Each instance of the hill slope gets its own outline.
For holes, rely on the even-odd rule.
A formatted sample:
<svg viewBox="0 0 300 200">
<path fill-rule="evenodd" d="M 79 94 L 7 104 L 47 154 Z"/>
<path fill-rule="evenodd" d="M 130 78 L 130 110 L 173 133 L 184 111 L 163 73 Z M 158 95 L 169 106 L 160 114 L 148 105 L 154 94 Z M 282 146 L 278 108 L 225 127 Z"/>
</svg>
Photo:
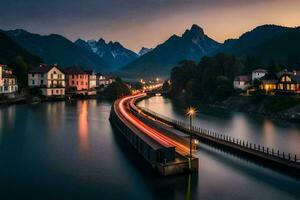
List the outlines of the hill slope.
<svg viewBox="0 0 300 200">
<path fill-rule="evenodd" d="M 7 35 L 0 31 L 0 64 L 5 64 L 7 65 L 14 70 L 14 74 L 17 76 L 19 84 L 20 82 L 22 87 L 23 86 L 27 84 L 27 74 L 28 70 L 39 65 L 42 61 L 42 59 L 34 55 L 33 55 L 17 44 L 9 37 Z"/>
<path fill-rule="evenodd" d="M 109 71 L 110 66 L 104 61 L 96 55 L 91 52 L 82 49 L 76 46 L 75 44 L 64 37 L 59 35 L 53 34 L 45 36 L 30 33 L 23 30 L 13 30 L 4 32 L 13 39 L 17 43 L 31 53 L 37 55 L 43 59 L 45 63 L 50 64 L 56 63 L 63 67 L 66 67 L 72 65 L 80 65 L 90 69 L 93 69 L 99 71 Z"/>
</svg>

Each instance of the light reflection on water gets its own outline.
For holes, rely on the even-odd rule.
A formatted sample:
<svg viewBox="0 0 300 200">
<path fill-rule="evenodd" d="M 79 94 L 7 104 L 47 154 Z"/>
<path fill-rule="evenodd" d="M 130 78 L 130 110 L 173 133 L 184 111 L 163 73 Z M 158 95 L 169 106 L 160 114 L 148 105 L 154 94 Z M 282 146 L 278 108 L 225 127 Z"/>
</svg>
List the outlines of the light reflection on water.
<svg viewBox="0 0 300 200">
<path fill-rule="evenodd" d="M 141 159 L 136 153 L 124 140 L 117 131 L 113 130 L 108 120 L 112 103 L 93 100 L 83 100 L 85 101 L 45 103 L 34 107 L 23 105 L 0 108 L 2 142 L 0 144 L 0 194 L 3 199 L 58 199 L 178 199 L 216 199 L 224 200 L 239 199 L 300 199 L 300 180 L 284 175 L 241 158 L 206 145 L 202 144 L 197 152 L 199 159 L 199 173 L 188 176 L 179 176 L 166 178 L 158 177 Z M 255 130 L 264 130 L 260 136 L 253 135 L 264 141 L 278 140 L 276 134 L 278 125 L 270 121 L 268 123 L 245 117 L 241 114 L 208 115 L 200 113 L 198 121 L 207 126 L 230 131 L 238 125 L 240 129 L 233 129 L 236 135 L 242 129 L 249 129 L 242 133 L 245 137 L 251 137 L 250 130 L 258 126 Z M 153 98 L 146 102 L 141 102 L 157 111 L 172 114 L 179 118 L 185 119 L 182 111 L 168 100 L 159 98 Z M 298 134 L 297 129 L 292 129 L 293 134 Z"/>
<path fill-rule="evenodd" d="M 88 149 L 88 128 L 88 105 L 87 101 L 80 101 L 77 106 L 78 106 L 78 120 L 79 130 L 78 130 L 79 135 L 80 147 L 79 145 L 80 150 L 83 155 L 87 153 Z"/>
</svg>

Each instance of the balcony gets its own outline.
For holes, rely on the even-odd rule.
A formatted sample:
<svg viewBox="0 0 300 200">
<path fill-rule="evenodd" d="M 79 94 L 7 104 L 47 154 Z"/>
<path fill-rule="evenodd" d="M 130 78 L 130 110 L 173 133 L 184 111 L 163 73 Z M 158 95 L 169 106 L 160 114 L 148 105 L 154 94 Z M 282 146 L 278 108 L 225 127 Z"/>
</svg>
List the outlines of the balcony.
<svg viewBox="0 0 300 200">
<path fill-rule="evenodd" d="M 64 88 L 66 87 L 62 84 L 52 84 L 48 85 L 48 88 Z"/>
</svg>

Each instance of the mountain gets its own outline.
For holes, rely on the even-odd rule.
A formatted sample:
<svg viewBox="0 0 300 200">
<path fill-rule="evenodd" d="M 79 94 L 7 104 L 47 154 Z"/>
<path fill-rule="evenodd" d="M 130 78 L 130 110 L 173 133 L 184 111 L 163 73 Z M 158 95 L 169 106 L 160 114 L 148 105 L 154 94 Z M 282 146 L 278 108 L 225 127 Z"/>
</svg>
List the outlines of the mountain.
<svg viewBox="0 0 300 200">
<path fill-rule="evenodd" d="M 154 49 L 150 48 L 142 47 L 138 54 L 140 56 L 141 56 L 151 51 L 152 50 Z"/>
<path fill-rule="evenodd" d="M 30 33 L 24 30 L 16 29 L 18 30 L 4 31 L 10 37 L 17 43 L 31 53 L 40 57 L 43 59 L 45 63 L 50 64 L 54 63 L 58 64 L 62 67 L 66 67 L 76 65 L 82 66 L 89 69 L 93 69 L 97 71 L 109 71 L 111 66 L 102 59 L 93 53 L 84 49 L 80 48 L 72 42 L 64 37 L 60 35 L 54 34 L 44 36 L 42 35 Z"/>
<path fill-rule="evenodd" d="M 16 43 L 9 37 L 4 33 L 0 31 L 0 64 L 5 64 L 7 65 L 14 70 L 14 74 L 17 76 L 19 84 L 20 82 L 22 87 L 23 86 L 28 83 L 27 82 L 27 74 L 28 70 L 39 65 L 39 64 L 43 62 L 42 59 L 34 55 L 33 55 Z"/>
<path fill-rule="evenodd" d="M 136 59 L 139 56 L 137 54 L 121 45 L 119 42 L 115 42 L 109 41 L 111 42 L 106 43 L 104 39 L 100 38 L 98 41 L 92 40 L 85 41 L 81 39 L 78 39 L 75 43 L 76 45 L 80 47 L 96 54 L 101 58 L 112 66 L 112 70 L 117 70 Z"/>
<path fill-rule="evenodd" d="M 216 49 L 216 53 L 222 52 L 223 53 L 228 53 L 233 54 L 237 56 L 241 56 L 249 54 L 251 54 L 254 48 L 271 39 L 277 36 L 287 32 L 293 29 L 293 28 L 286 27 L 274 25 L 261 25 L 263 26 L 259 26 L 254 29 L 243 34 L 237 39 L 232 39 L 226 40 L 222 46 L 217 50 Z"/>
<path fill-rule="evenodd" d="M 213 53 L 225 53 L 234 55 L 240 58 L 246 62 L 251 62 L 252 67 L 256 67 L 255 65 L 270 67 L 269 65 L 280 65 L 286 68 L 294 68 L 296 67 L 300 69 L 300 28 L 293 28 L 274 25 L 262 25 L 264 26 L 259 26 L 252 30 L 243 34 L 237 39 L 232 39 L 228 40 L 218 49 Z"/>
<path fill-rule="evenodd" d="M 193 60 L 198 62 L 202 57 L 209 54 L 220 46 L 220 44 L 212 39 L 205 35 L 203 29 L 196 25 L 193 25 L 190 30 L 186 30 L 182 36 L 172 35 L 168 40 L 163 43 L 159 45 L 151 51 L 125 66 L 119 73 L 123 76 L 131 78 L 146 77 L 151 77 L 156 76 L 161 77 L 165 77 L 169 76 L 171 68 L 175 66 L 179 61 L 184 60 Z"/>
<path fill-rule="evenodd" d="M 266 62 L 271 63 L 269 62 L 274 62 L 278 64 L 283 65 L 287 68 L 294 69 L 300 69 L 300 28 L 295 28 L 287 31 L 270 39 L 265 41 L 258 45 L 251 49 L 253 50 L 247 54 L 253 57 L 257 57 Z"/>
</svg>

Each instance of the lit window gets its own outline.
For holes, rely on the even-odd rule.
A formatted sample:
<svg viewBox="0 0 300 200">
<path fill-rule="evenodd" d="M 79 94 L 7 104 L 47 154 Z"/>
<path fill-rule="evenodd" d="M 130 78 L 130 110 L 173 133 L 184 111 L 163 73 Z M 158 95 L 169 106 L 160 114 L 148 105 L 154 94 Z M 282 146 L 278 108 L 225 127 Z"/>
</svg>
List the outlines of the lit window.
<svg viewBox="0 0 300 200">
<path fill-rule="evenodd" d="M 293 84 L 291 84 L 291 90 L 295 90 L 295 85 Z"/>
</svg>

